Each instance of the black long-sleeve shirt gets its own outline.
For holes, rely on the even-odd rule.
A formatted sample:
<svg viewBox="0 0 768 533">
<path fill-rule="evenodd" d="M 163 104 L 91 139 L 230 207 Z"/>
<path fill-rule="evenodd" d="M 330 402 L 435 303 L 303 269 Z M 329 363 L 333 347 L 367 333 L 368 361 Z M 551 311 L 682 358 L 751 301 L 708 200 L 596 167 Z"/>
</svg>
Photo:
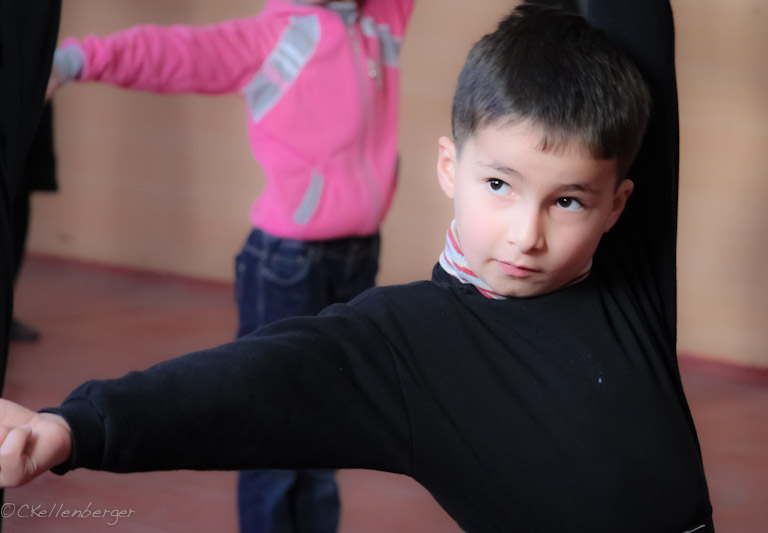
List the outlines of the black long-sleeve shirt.
<svg viewBox="0 0 768 533">
<path fill-rule="evenodd" d="M 492 300 L 435 267 L 432 280 L 368 291 L 349 304 L 330 307 L 318 316 L 276 322 L 230 344 L 178 358 L 116 380 L 87 382 L 55 410 L 72 425 L 73 458 L 59 470 L 82 467 L 120 472 L 173 469 L 322 468 L 370 468 L 410 475 L 426 487 L 461 527 L 470 532 L 711 532 L 711 509 L 696 435 L 680 382 L 675 355 L 675 250 L 677 175 L 677 117 L 671 12 L 667 1 L 626 2 L 592 0 L 588 17 L 624 45 L 649 80 L 655 111 L 646 141 L 631 175 L 637 186 L 622 220 L 601 242 L 589 277 L 582 282 L 535 298 Z"/>
</svg>

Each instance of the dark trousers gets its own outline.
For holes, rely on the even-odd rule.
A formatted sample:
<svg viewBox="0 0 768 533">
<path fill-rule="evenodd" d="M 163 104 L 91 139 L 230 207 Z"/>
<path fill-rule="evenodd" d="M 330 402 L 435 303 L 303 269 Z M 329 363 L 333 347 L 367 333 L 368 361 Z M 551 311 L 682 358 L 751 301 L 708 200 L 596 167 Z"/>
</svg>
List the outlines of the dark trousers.
<svg viewBox="0 0 768 533">
<path fill-rule="evenodd" d="M 14 282 L 17 280 L 25 252 L 31 212 L 31 195 L 37 191 L 44 191 L 51 192 L 57 190 L 56 164 L 53 135 L 53 112 L 52 105 L 49 101 L 42 109 L 39 123 L 28 150 L 26 159 L 15 194 L 11 222 L 14 256 Z"/>
<path fill-rule="evenodd" d="M 239 314 L 239 337 L 265 324 L 290 316 L 314 315 L 333 303 L 345 302 L 374 285 L 377 271 L 380 243 L 378 235 L 311 242 L 278 238 L 259 230 L 253 229 L 236 260 L 235 289 Z M 334 470 L 251 470 L 240 472 L 238 482 L 238 506 L 241 532 L 258 533 L 332 533 L 337 530 L 340 508 Z"/>
</svg>

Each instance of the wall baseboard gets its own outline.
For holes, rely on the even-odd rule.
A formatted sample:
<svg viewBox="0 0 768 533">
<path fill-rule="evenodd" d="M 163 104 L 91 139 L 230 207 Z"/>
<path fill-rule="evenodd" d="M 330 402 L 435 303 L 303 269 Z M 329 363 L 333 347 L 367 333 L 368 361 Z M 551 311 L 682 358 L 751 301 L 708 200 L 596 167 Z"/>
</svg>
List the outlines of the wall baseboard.
<svg viewBox="0 0 768 533">
<path fill-rule="evenodd" d="M 208 278 L 197 277 L 173 272 L 156 270 L 123 265 L 96 260 L 83 259 L 31 251 L 25 254 L 24 261 L 37 261 L 50 264 L 57 264 L 109 272 L 123 276 L 142 277 L 157 280 L 167 280 L 186 284 L 209 287 L 232 288 L 234 282 Z"/>
</svg>

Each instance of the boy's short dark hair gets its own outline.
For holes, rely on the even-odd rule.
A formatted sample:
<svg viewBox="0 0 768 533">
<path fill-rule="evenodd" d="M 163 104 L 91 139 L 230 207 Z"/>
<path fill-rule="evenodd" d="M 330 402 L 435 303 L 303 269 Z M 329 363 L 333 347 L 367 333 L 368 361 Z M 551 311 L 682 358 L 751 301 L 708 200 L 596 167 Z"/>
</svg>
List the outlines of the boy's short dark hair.
<svg viewBox="0 0 768 533">
<path fill-rule="evenodd" d="M 555 8 L 523 3 L 502 21 L 494 32 L 485 36 L 473 46 L 460 75 L 453 102 L 452 121 L 454 141 L 459 152 L 464 142 L 481 128 L 491 125 L 509 125 L 528 121 L 542 129 L 541 150 L 558 149 L 574 142 L 581 144 L 594 159 L 617 159 L 620 178 L 625 175 L 640 146 L 648 120 L 650 101 L 648 89 L 636 66 L 600 32 L 580 16 Z"/>
</svg>

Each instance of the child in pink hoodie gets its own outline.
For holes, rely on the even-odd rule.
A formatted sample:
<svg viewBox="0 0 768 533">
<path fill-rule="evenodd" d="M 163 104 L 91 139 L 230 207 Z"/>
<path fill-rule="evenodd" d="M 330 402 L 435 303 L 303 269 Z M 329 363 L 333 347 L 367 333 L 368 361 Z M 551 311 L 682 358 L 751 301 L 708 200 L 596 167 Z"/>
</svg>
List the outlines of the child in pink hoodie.
<svg viewBox="0 0 768 533">
<path fill-rule="evenodd" d="M 396 185 L 400 47 L 415 0 L 304 1 L 268 0 L 262 12 L 255 16 L 201 27 L 179 26 L 138 26 L 104 37 L 66 38 L 56 52 L 49 94 L 66 81 L 103 82 L 130 89 L 163 93 L 241 94 L 245 103 L 247 127 L 253 152 L 267 176 L 265 190 L 250 209 L 250 218 L 253 228 L 236 260 L 235 289 L 239 315 L 238 336 L 246 335 L 262 325 L 289 316 L 315 314 L 332 303 L 343 302 L 374 285 L 379 253 L 379 228 L 389 208 Z M 336 531 L 339 513 L 338 495 L 333 471 L 275 471 L 241 471 L 238 486 L 239 512 L 241 531 L 312 531 L 320 533 Z"/>
</svg>

